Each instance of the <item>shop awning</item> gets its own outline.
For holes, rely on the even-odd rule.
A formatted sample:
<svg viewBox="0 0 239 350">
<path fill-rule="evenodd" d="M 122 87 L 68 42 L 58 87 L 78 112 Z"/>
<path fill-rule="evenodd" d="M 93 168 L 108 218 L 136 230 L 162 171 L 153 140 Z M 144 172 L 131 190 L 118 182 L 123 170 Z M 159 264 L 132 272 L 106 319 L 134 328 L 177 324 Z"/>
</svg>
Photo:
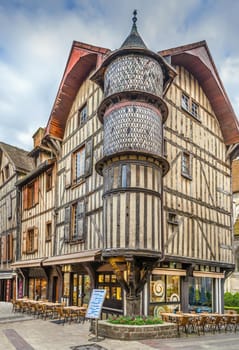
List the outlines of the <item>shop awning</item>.
<svg viewBox="0 0 239 350">
<path fill-rule="evenodd" d="M 11 263 L 11 268 L 21 268 L 36 267 L 40 267 L 42 266 L 42 262 L 46 259 L 45 257 L 43 258 L 29 260 L 25 260 L 17 261 L 12 264 Z"/>
<path fill-rule="evenodd" d="M 0 275 L 0 279 L 11 279 L 16 276 L 16 274 L 9 272 L 1 272 Z"/>
<path fill-rule="evenodd" d="M 60 265 L 87 262 L 94 261 L 98 260 L 98 259 L 101 254 L 101 250 L 89 250 L 91 251 L 86 251 L 69 254 L 67 254 L 59 256 L 50 257 L 44 260 L 42 264 L 43 266 Z"/>
<path fill-rule="evenodd" d="M 222 278 L 223 280 L 224 276 L 225 278 L 224 273 L 214 272 L 198 271 L 193 271 L 193 277 L 200 277 L 217 278 Z"/>
<path fill-rule="evenodd" d="M 152 272 L 152 274 L 162 275 L 179 276 L 186 276 L 186 270 L 180 269 L 174 269 L 166 268 L 168 269 L 162 268 L 155 268 Z"/>
</svg>

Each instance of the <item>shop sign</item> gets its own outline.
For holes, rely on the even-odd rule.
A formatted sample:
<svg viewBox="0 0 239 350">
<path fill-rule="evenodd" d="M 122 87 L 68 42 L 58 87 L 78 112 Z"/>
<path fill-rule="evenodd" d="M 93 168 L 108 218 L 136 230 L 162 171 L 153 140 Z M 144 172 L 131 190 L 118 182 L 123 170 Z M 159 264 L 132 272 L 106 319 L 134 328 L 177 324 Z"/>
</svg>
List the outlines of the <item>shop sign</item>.
<svg viewBox="0 0 239 350">
<path fill-rule="evenodd" d="M 102 308 L 106 293 L 106 290 L 102 289 L 93 289 L 93 291 L 90 300 L 86 315 L 86 318 L 100 319 L 101 313 Z"/>
</svg>

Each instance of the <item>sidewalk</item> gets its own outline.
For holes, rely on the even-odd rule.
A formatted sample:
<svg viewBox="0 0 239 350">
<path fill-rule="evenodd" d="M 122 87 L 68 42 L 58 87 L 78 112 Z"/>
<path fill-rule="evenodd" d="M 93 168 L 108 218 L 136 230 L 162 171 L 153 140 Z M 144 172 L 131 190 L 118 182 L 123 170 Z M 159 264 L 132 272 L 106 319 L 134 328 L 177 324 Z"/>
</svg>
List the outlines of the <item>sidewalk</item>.
<svg viewBox="0 0 239 350">
<path fill-rule="evenodd" d="M 90 324 L 87 320 L 84 324 L 76 323 L 62 325 L 54 323 L 50 320 L 35 319 L 31 317 L 12 313 L 12 307 L 10 303 L 4 303 L 0 302 L 0 350 L 153 350 L 157 349 L 164 350 L 216 350 L 221 349 L 234 350 L 238 350 L 239 332 L 235 333 L 225 332 L 214 334 L 207 334 L 204 336 L 191 336 L 172 339 L 147 339 L 143 341 L 122 341 L 110 339 L 105 339 L 98 342 L 94 341 L 95 336 L 89 333 Z"/>
<path fill-rule="evenodd" d="M 121 341 L 110 339 L 105 339 L 98 342 L 94 341 L 95 336 L 89 333 L 90 324 L 87 320 L 84 324 L 80 323 L 74 323 L 62 325 L 54 323 L 50 320 L 35 319 L 31 317 L 19 314 L 12 313 L 12 304 L 0 302 L 0 350 L 123 350 L 150 350 L 154 349 L 151 347 L 136 341 Z"/>
</svg>

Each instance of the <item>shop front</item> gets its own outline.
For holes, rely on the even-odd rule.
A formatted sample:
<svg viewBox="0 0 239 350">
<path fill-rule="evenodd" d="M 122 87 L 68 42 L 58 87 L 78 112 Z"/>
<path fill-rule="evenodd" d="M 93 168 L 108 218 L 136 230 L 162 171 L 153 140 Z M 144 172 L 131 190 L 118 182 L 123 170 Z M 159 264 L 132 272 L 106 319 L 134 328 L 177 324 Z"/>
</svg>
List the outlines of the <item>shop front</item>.
<svg viewBox="0 0 239 350">
<path fill-rule="evenodd" d="M 171 269 L 157 268 L 153 270 L 150 277 L 149 296 L 149 315 L 159 316 L 161 312 L 175 312 L 180 311 L 189 312 L 193 311 L 198 312 L 222 312 L 221 302 L 223 298 L 223 284 L 224 274 L 219 271 L 219 268 L 204 266 L 198 266 L 197 264 L 192 272 L 182 268 Z"/>
<path fill-rule="evenodd" d="M 11 271 L 1 271 L 0 276 L 0 301 L 3 301 L 8 302 L 12 299 L 14 298 L 15 292 L 15 280 L 16 274 Z"/>
</svg>

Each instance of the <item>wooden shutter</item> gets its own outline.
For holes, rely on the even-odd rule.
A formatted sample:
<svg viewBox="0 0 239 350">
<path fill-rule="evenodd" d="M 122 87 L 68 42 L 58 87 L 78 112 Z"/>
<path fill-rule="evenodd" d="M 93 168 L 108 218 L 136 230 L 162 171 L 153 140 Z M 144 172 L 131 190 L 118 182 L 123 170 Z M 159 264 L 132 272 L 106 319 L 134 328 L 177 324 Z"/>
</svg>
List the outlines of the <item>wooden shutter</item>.
<svg viewBox="0 0 239 350">
<path fill-rule="evenodd" d="M 39 202 L 39 179 L 36 179 L 34 183 L 34 204 L 40 203 Z"/>
<path fill-rule="evenodd" d="M 25 230 L 22 234 L 22 253 L 26 253 L 27 251 L 27 233 Z"/>
<path fill-rule="evenodd" d="M 87 176 L 91 175 L 92 171 L 93 153 L 93 139 L 91 138 L 90 140 L 86 142 L 85 149 L 85 176 Z"/>
<path fill-rule="evenodd" d="M 84 237 L 85 230 L 84 229 L 84 223 L 85 205 L 84 201 L 81 201 L 77 203 L 76 222 L 76 231 L 78 239 L 83 239 Z"/>
<path fill-rule="evenodd" d="M 65 208 L 65 216 L 64 233 L 64 240 L 65 242 L 69 242 L 70 238 L 70 234 L 71 220 L 71 207 L 69 206 Z"/>
<path fill-rule="evenodd" d="M 39 236 L 38 232 L 39 234 L 39 231 L 37 227 L 34 227 L 34 251 L 37 251 L 38 249 L 38 237 L 39 239 L 38 235 Z"/>
<path fill-rule="evenodd" d="M 23 208 L 24 210 L 28 209 L 28 189 L 29 188 L 25 187 L 22 192 L 23 194 Z"/>
<path fill-rule="evenodd" d="M 71 179 L 72 181 L 71 174 L 71 156 L 68 156 L 66 159 L 65 174 L 65 187 L 70 187 L 71 185 Z"/>
</svg>

